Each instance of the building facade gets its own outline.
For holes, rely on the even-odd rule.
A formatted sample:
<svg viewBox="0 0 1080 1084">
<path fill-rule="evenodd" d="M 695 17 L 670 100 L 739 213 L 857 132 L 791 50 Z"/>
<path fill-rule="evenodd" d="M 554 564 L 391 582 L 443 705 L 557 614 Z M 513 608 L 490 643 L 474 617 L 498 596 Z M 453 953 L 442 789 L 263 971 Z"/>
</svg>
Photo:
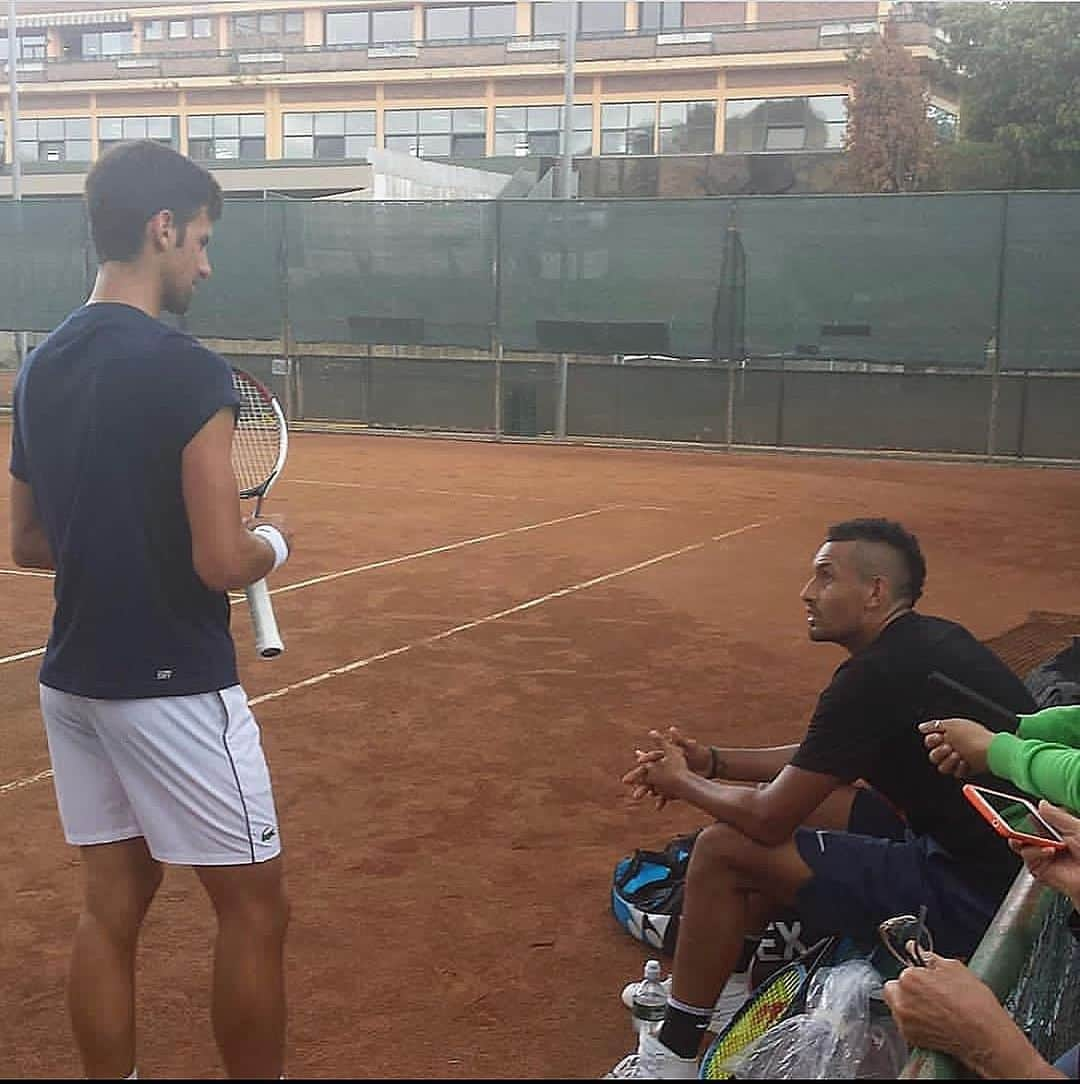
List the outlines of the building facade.
<svg viewBox="0 0 1080 1084">
<path fill-rule="evenodd" d="M 26 195 L 78 193 L 88 164 L 119 139 L 154 138 L 213 165 L 228 192 L 311 195 L 371 188 L 366 155 L 372 147 L 476 166 L 555 156 L 563 151 L 564 55 L 568 12 L 566 3 L 519 0 L 408 3 L 401 0 L 204 0 L 197 4 L 150 0 L 115 9 L 87 0 L 17 0 L 19 119 L 13 127 L 5 79 L 0 89 L 0 196 L 10 192 L 10 165 L 19 157 Z M 578 158 L 619 160 L 684 156 L 834 154 L 842 148 L 847 96 L 847 55 L 852 46 L 878 30 L 895 5 L 878 0 L 806 3 L 777 0 L 654 2 L 587 0 L 579 4 L 571 151 Z M 934 30 L 914 17 L 900 17 L 900 40 L 928 66 L 935 54 Z M 6 21 L 0 17 L 0 66 L 7 60 Z"/>
</svg>

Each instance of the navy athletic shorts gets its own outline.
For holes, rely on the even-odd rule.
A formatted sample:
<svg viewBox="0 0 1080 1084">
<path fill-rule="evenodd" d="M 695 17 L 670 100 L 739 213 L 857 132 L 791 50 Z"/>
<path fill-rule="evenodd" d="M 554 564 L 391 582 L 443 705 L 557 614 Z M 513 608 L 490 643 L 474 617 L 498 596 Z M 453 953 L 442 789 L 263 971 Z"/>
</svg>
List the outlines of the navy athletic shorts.
<svg viewBox="0 0 1080 1084">
<path fill-rule="evenodd" d="M 945 956 L 970 958 L 1001 901 L 978 893 L 964 880 L 955 861 L 931 837 L 913 835 L 897 812 L 879 795 L 870 789 L 860 789 L 852 808 L 848 831 L 797 828 L 794 839 L 801 856 L 814 875 L 799 891 L 795 908 L 807 928 L 826 933 L 845 934 L 873 948 L 878 942 L 877 926 L 886 919 L 901 914 L 918 914 L 921 906 L 927 906 L 927 923 L 937 952 Z"/>
</svg>

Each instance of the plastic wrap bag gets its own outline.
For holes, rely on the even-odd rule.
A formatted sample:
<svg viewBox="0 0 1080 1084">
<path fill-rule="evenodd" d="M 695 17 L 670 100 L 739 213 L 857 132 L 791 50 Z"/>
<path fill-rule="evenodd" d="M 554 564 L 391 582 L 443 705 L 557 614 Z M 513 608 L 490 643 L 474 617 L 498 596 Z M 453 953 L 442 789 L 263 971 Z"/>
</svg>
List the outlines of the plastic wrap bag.
<svg viewBox="0 0 1080 1084">
<path fill-rule="evenodd" d="M 897 1079 L 907 1057 L 907 1047 L 879 997 L 882 981 L 876 969 L 865 959 L 852 959 L 833 967 L 822 968 L 811 977 L 804 1011 L 781 1021 L 725 1064 L 725 1069 L 739 1079 Z"/>
</svg>

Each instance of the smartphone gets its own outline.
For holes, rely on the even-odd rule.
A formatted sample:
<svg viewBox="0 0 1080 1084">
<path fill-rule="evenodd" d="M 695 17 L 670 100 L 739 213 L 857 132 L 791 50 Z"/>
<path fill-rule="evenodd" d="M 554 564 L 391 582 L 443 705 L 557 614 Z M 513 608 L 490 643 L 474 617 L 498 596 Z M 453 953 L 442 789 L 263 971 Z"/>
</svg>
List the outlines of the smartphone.
<svg viewBox="0 0 1080 1084">
<path fill-rule="evenodd" d="M 1023 798 L 972 784 L 964 784 L 962 790 L 966 798 L 1000 835 L 1007 838 L 1056 850 L 1066 850 L 1066 844 L 1058 832 L 1041 817 L 1033 803 Z"/>
</svg>

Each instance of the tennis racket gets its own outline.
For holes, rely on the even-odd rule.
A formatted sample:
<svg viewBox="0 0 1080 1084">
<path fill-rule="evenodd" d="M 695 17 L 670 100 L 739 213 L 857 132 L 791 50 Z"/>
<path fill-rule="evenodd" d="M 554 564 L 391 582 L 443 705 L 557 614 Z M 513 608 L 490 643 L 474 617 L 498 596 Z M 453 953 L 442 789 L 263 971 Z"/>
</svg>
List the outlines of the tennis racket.
<svg viewBox="0 0 1080 1084">
<path fill-rule="evenodd" d="M 699 1065 L 698 1078 L 708 1080 L 726 1080 L 732 1078 L 732 1073 L 726 1066 L 729 1061 L 762 1036 L 804 997 L 810 978 L 836 945 L 839 938 L 832 936 L 820 940 L 799 957 L 774 972 L 760 984 L 710 1045 Z"/>
<path fill-rule="evenodd" d="M 232 444 L 232 463 L 242 499 L 256 498 L 255 515 L 260 515 L 263 500 L 282 471 L 287 453 L 288 437 L 284 415 L 276 398 L 271 391 L 244 370 L 233 368 L 233 385 L 241 401 Z M 254 628 L 256 652 L 263 658 L 277 657 L 284 650 L 265 578 L 248 586 L 245 591 Z"/>
</svg>

